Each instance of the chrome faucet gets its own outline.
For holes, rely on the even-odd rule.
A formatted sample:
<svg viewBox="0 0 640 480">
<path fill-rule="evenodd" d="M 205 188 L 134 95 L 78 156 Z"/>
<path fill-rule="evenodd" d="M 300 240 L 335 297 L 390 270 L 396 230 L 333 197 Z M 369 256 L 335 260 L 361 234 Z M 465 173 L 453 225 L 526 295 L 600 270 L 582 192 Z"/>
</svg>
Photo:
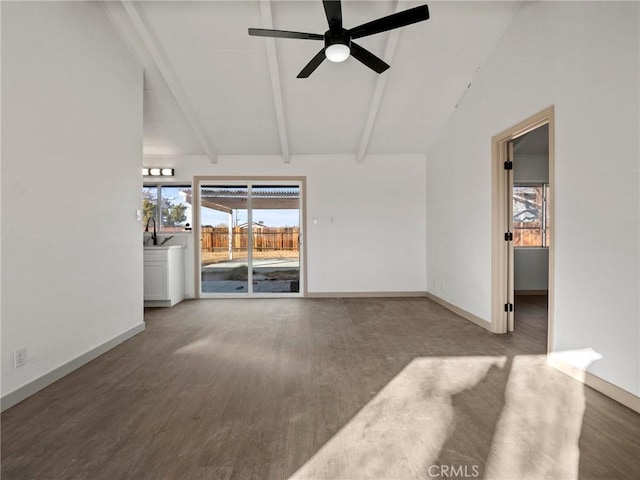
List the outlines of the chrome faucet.
<svg viewBox="0 0 640 480">
<path fill-rule="evenodd" d="M 157 244 L 156 223 L 154 217 L 150 217 L 147 222 L 146 225 L 145 232 L 149 232 L 149 224 L 152 220 L 153 222 L 153 231 L 151 239 L 153 240 L 153 245 L 157 245 Z"/>
</svg>

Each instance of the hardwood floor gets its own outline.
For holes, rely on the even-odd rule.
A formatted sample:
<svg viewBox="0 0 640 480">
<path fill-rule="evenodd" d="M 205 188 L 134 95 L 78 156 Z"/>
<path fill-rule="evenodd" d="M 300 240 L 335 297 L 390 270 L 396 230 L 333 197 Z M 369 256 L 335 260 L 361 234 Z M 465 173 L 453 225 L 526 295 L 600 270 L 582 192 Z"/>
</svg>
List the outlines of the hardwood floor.
<svg viewBox="0 0 640 480">
<path fill-rule="evenodd" d="M 517 295 L 515 299 L 514 320 L 515 335 L 523 336 L 535 342 L 538 342 L 539 353 L 545 353 L 547 346 L 548 306 L 548 300 L 547 295 Z"/>
<path fill-rule="evenodd" d="M 500 336 L 489 333 L 425 298 L 368 299 L 274 299 L 186 301 L 172 308 L 146 311 L 147 330 L 2 414 L 2 479 L 27 479 L 222 479 L 383 478 L 632 479 L 640 472 L 640 416 L 545 365 L 546 330 L 537 318 L 541 306 L 530 305 L 531 315 L 516 319 L 516 333 Z"/>
</svg>

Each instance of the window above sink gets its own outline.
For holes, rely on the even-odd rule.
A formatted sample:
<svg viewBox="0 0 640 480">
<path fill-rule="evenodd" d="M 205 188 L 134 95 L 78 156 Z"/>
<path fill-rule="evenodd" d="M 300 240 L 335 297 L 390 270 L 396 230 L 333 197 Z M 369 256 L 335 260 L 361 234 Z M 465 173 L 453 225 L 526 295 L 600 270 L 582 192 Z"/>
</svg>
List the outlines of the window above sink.
<svg viewBox="0 0 640 480">
<path fill-rule="evenodd" d="M 190 233 L 192 224 L 191 185 L 187 184 L 154 184 L 145 182 L 142 191 L 142 206 L 143 216 L 142 227 L 144 231 L 151 219 L 155 220 L 156 226 L 157 233 L 178 233 L 183 232 Z"/>
</svg>

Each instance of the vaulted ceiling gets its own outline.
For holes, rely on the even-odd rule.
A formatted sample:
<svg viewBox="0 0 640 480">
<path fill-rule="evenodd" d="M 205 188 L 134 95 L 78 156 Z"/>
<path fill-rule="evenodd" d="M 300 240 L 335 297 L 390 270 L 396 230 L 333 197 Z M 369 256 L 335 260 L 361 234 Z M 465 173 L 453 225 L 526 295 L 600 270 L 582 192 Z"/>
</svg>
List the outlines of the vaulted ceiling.
<svg viewBox="0 0 640 480">
<path fill-rule="evenodd" d="M 182 1 L 104 2 L 106 10 L 145 68 L 144 91 L 144 154 L 149 155 L 208 155 L 214 163 L 218 155 L 280 155 L 285 163 L 295 154 L 355 154 L 360 162 L 369 154 L 398 153 L 426 153 L 488 58 L 518 8 L 519 2 L 429 2 L 430 20 L 362 39 L 358 42 L 392 66 L 380 76 L 352 58 L 342 63 L 324 62 L 307 80 L 295 77 L 323 45 L 318 41 L 250 37 L 246 30 L 251 27 L 323 33 L 328 28 L 321 0 L 287 1 Z M 344 1 L 342 11 L 346 29 L 426 2 L 400 1 Z"/>
</svg>

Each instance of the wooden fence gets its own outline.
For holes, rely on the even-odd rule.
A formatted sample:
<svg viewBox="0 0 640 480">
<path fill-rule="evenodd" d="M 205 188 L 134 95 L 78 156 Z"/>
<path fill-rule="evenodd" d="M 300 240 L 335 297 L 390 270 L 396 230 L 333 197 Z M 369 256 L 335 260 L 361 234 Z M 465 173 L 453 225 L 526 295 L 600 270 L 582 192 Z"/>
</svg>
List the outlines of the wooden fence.
<svg viewBox="0 0 640 480">
<path fill-rule="evenodd" d="M 542 247 L 542 230 L 540 222 L 514 222 L 514 242 L 514 246 L 525 246 Z M 548 247 L 550 236 L 549 229 L 546 229 L 547 245 L 543 245 Z"/>
<path fill-rule="evenodd" d="M 254 229 L 253 234 L 253 247 L 254 251 L 299 251 L 299 227 L 283 227 L 273 228 L 263 227 Z M 231 234 L 227 227 L 205 227 L 201 228 L 201 250 L 204 252 L 225 252 L 229 250 L 229 242 L 231 238 L 233 251 L 246 251 L 248 248 L 248 230 L 245 228 L 237 227 L 233 228 Z"/>
</svg>

